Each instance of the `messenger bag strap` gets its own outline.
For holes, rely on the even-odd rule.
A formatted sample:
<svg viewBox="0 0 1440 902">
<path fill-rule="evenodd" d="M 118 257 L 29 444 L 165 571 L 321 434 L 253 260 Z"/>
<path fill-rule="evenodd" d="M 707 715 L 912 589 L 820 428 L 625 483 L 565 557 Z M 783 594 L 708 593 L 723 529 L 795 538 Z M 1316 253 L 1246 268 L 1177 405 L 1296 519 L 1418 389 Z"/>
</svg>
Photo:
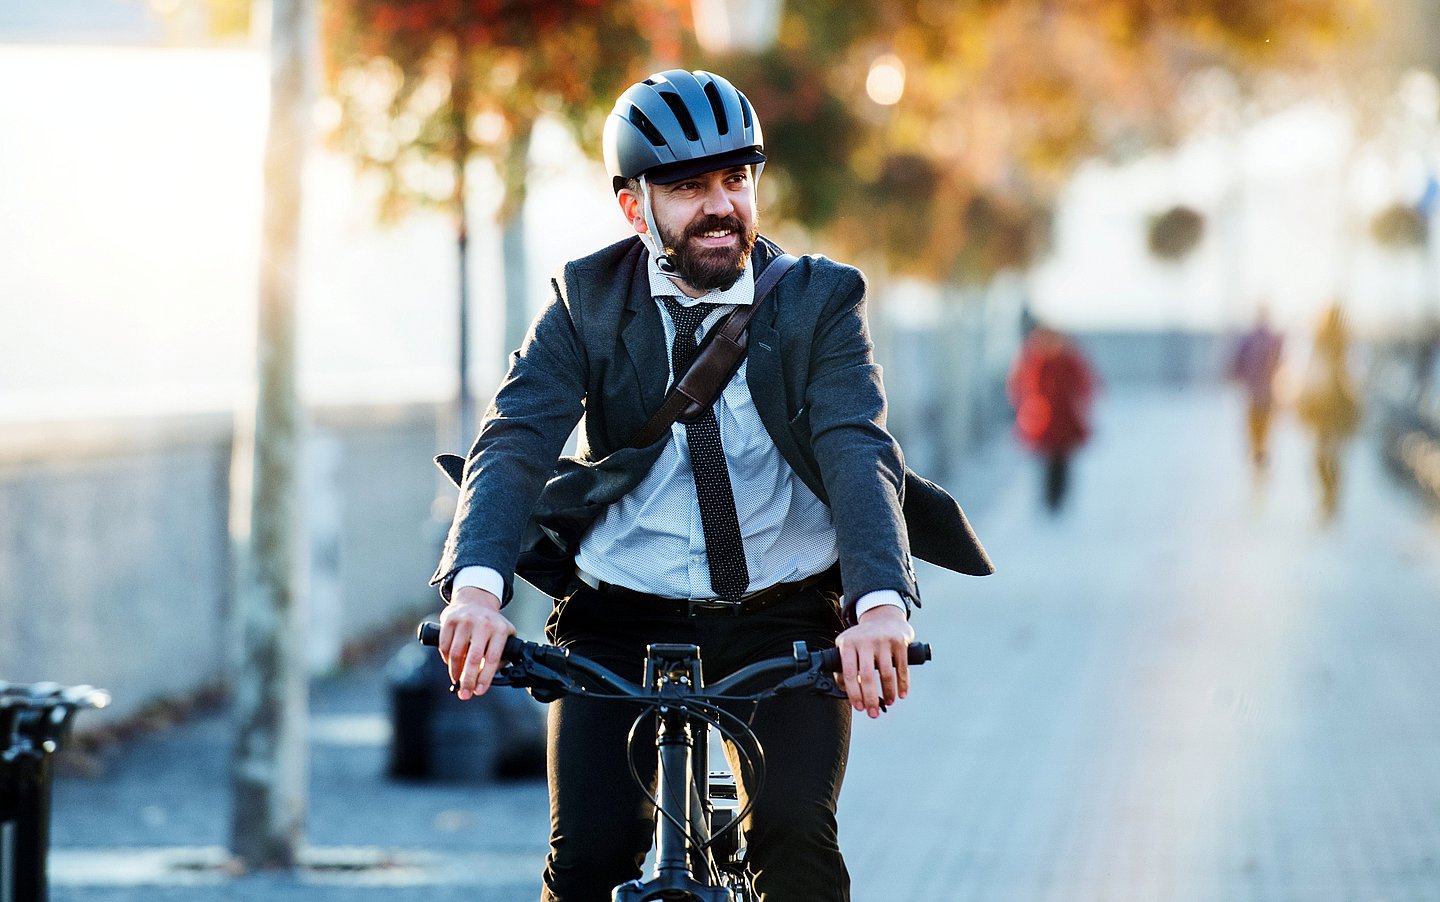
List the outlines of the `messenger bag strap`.
<svg viewBox="0 0 1440 902">
<path fill-rule="evenodd" d="M 706 336 L 693 362 L 671 388 L 660 408 L 629 442 L 631 448 L 645 448 L 667 434 L 675 421 L 692 422 L 704 414 L 736 372 L 748 346 L 748 322 L 778 281 L 799 259 L 793 255 L 781 254 L 770 263 L 756 280 L 753 303 L 746 305 L 737 305 L 725 319 Z"/>
</svg>

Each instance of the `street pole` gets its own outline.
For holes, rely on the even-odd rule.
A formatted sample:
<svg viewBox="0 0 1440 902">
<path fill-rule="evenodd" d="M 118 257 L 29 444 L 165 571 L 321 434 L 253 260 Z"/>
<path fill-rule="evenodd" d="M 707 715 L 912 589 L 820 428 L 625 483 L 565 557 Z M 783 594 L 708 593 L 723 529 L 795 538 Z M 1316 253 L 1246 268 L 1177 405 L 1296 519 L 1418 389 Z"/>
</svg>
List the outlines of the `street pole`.
<svg viewBox="0 0 1440 902">
<path fill-rule="evenodd" d="M 241 634 L 241 663 L 234 686 L 235 737 L 232 760 L 231 851 L 247 869 L 293 867 L 302 842 L 307 801 L 307 673 L 301 648 L 303 600 L 297 588 L 303 531 L 300 524 L 301 414 L 297 388 L 295 308 L 299 281 L 302 171 L 314 90 L 312 74 L 314 0 L 273 0 L 271 5 L 270 118 L 264 156 L 264 198 L 258 298 L 257 398 L 254 410 L 252 485 L 249 500 L 249 536 L 240 537 L 236 608 Z"/>
</svg>

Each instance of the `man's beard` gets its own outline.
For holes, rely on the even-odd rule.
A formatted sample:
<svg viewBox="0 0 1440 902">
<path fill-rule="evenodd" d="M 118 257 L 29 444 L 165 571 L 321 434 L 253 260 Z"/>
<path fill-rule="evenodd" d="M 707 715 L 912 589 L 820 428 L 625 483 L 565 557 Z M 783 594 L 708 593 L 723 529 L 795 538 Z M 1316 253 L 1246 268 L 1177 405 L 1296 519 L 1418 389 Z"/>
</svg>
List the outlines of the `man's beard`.
<svg viewBox="0 0 1440 902">
<path fill-rule="evenodd" d="M 692 287 L 699 290 L 728 289 L 743 272 L 757 237 L 757 231 L 753 226 L 748 229 L 738 217 L 732 215 L 726 217 L 708 216 L 687 226 L 682 240 L 676 241 L 661 228 L 661 235 L 670 259 L 676 268 L 676 274 Z M 726 248 L 705 248 L 697 239 L 703 233 L 716 230 L 729 230 L 739 237 L 738 245 Z"/>
</svg>

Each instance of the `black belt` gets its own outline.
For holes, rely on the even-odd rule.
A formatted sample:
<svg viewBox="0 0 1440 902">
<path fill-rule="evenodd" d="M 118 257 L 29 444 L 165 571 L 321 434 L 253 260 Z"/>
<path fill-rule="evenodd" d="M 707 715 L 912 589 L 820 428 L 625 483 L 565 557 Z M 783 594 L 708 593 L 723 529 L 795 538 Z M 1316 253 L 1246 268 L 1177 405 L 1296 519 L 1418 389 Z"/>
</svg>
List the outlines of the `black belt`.
<svg viewBox="0 0 1440 902">
<path fill-rule="evenodd" d="M 606 598 L 640 604 L 657 614 L 675 616 L 729 615 L 754 613 L 811 588 L 832 588 L 838 594 L 840 587 L 839 565 L 837 564 L 822 572 L 796 581 L 779 583 L 732 601 L 717 598 L 705 599 L 676 599 L 657 596 L 595 579 L 588 574 L 579 573 L 582 582 Z"/>
</svg>

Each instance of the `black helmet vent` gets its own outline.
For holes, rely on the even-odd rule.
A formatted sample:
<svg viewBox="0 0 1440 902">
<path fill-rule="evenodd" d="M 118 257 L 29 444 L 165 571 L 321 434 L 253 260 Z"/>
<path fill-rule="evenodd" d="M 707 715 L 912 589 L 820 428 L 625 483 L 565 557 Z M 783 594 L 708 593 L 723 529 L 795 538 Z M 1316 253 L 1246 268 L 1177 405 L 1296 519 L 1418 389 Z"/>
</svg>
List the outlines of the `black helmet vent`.
<svg viewBox="0 0 1440 902">
<path fill-rule="evenodd" d="M 751 106 L 748 100 L 742 93 L 739 97 L 743 115 L 743 128 L 749 130 L 752 126 L 752 111 Z"/>
<path fill-rule="evenodd" d="M 704 91 L 709 101 L 719 134 L 724 135 L 728 133 L 729 129 L 727 118 L 717 87 L 713 82 L 707 82 L 704 87 Z"/>
<path fill-rule="evenodd" d="M 670 108 L 676 117 L 687 139 L 693 142 L 699 140 L 699 133 L 693 118 L 678 94 L 662 91 L 660 95 Z"/>
<path fill-rule="evenodd" d="M 665 146 L 666 142 L 663 135 L 650 119 L 638 108 L 632 106 L 629 111 L 628 120 L 633 125 L 649 140 L 651 144 L 658 147 Z"/>
</svg>

